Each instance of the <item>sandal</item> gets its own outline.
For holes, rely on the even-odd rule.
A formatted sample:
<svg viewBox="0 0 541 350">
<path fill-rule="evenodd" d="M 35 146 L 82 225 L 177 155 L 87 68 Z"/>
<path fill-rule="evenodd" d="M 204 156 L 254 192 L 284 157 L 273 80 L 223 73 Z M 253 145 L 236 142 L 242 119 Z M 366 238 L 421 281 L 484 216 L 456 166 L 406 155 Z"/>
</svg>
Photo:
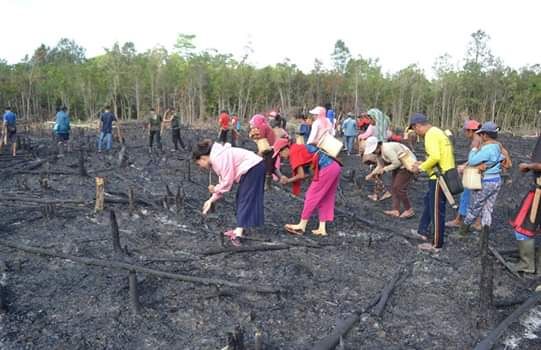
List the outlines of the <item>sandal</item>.
<svg viewBox="0 0 541 350">
<path fill-rule="evenodd" d="M 384 213 L 384 214 L 388 216 L 395 217 L 402 217 L 399 212 L 400 211 L 394 210 L 387 210 L 382 212 Z"/>
<path fill-rule="evenodd" d="M 295 229 L 291 227 L 292 226 L 286 224 L 284 227 L 286 231 L 290 234 L 295 235 L 303 235 L 304 233 L 304 231 L 300 229 Z"/>
<path fill-rule="evenodd" d="M 403 219 L 407 219 L 411 218 L 415 216 L 415 212 L 413 211 L 412 211 L 409 213 L 406 211 L 402 213 L 399 217 Z M 407 213 L 407 214 L 405 216 L 404 214 L 406 213 Z"/>
<path fill-rule="evenodd" d="M 417 248 L 423 251 L 429 252 L 435 254 L 440 252 L 441 248 L 436 248 L 430 243 L 422 243 L 417 246 Z"/>
</svg>

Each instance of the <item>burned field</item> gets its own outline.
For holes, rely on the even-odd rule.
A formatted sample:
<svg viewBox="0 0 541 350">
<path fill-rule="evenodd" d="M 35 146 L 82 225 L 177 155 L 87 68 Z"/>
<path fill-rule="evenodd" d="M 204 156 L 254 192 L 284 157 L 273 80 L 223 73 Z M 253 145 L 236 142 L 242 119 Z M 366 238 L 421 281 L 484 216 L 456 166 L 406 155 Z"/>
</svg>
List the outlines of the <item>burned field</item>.
<svg viewBox="0 0 541 350">
<path fill-rule="evenodd" d="M 149 154 L 142 129 L 134 125 L 126 134 L 126 149 L 117 144 L 111 153 L 97 154 L 94 135 L 87 130 L 74 130 L 72 151 L 59 154 L 47 132 L 35 130 L 20 134 L 21 152 L 13 159 L 5 149 L 0 158 L 0 209 L 0 349 L 221 349 L 230 344 L 230 348 L 263 349 L 309 349 L 330 335 L 356 311 L 361 318 L 352 317 L 351 330 L 340 339 L 344 349 L 471 349 L 488 333 L 478 325 L 480 259 L 477 239 L 459 241 L 448 231 L 445 248 L 437 256 L 419 252 L 408 232 L 416 227 L 422 206 L 426 178 L 417 179 L 410 191 L 417 217 L 407 220 L 390 219 L 381 212 L 391 204 L 368 201 L 371 185 L 363 181 L 368 169 L 360 167 L 358 156 L 346 157 L 337 205 L 336 217 L 327 237 L 285 235 L 282 226 L 297 221 L 303 203 L 289 195 L 289 189 L 275 185 L 265 196 L 266 227 L 249 231 L 238 250 L 222 239 L 222 233 L 234 225 L 234 192 L 227 195 L 206 218 L 199 211 L 208 194 L 209 175 L 192 165 L 189 152 L 170 152 L 167 146 L 163 154 Z M 531 181 L 517 172 L 516 165 L 530 155 L 534 139 L 502 137 L 513 154 L 514 167 L 499 197 L 489 244 L 507 257 L 514 255 L 515 241 L 506 222 Z M 495 306 L 490 329 L 511 313 L 531 292 L 537 281 L 513 275 L 493 256 Z M 541 308 L 534 307 L 502 334 L 495 348 L 541 349 L 539 319 Z M 105 178 L 105 210 L 95 213 L 96 177 Z M 182 132 L 187 144 L 215 133 L 199 130 Z M 466 158 L 466 140 L 458 138 L 456 152 L 458 160 Z M 169 135 L 164 135 L 165 145 L 169 146 Z M 247 140 L 244 147 L 256 147 Z M 455 213 L 448 208 L 449 219 Z"/>
</svg>

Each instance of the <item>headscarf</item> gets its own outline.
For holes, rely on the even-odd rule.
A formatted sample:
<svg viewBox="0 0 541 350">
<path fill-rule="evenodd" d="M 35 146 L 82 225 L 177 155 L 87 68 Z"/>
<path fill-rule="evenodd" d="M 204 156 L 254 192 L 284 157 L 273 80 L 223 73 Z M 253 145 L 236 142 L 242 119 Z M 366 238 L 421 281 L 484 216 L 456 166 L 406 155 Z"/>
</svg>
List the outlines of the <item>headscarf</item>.
<svg viewBox="0 0 541 350">
<path fill-rule="evenodd" d="M 276 135 L 275 135 L 273 130 L 272 129 L 269 125 L 266 117 L 260 114 L 256 114 L 251 118 L 250 123 L 251 127 L 259 129 L 261 137 L 266 138 L 269 143 L 271 147 L 274 143 L 276 139 Z"/>
<path fill-rule="evenodd" d="M 288 147 L 290 148 L 289 155 L 289 161 L 294 174 L 296 175 L 299 168 L 306 165 L 311 165 L 314 170 L 314 174 L 313 181 L 318 181 L 319 173 L 319 167 L 318 165 L 319 157 L 317 153 L 310 153 L 308 150 L 306 145 L 293 144 Z M 302 179 L 296 181 L 292 183 L 292 191 L 293 195 L 298 196 L 301 190 Z"/>
<path fill-rule="evenodd" d="M 260 129 L 265 126 L 269 127 L 266 117 L 260 114 L 256 114 L 251 118 L 250 122 L 249 122 L 252 127 L 258 128 Z"/>
<path fill-rule="evenodd" d="M 383 142 L 387 140 L 388 135 L 387 134 L 388 128 L 389 130 L 390 121 L 389 117 L 385 115 L 382 111 L 376 108 L 372 108 L 366 113 L 375 119 L 376 125 L 375 124 L 376 130 L 376 136 L 379 142 Z"/>
</svg>

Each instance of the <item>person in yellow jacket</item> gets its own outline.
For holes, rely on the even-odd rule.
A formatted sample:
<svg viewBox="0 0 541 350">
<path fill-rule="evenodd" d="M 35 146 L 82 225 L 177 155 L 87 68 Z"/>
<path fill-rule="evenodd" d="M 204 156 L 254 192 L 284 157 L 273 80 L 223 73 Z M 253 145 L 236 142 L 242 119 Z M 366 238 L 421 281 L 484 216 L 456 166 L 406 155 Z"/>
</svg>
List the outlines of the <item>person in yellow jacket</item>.
<svg viewBox="0 0 541 350">
<path fill-rule="evenodd" d="M 452 143 L 448 136 L 440 129 L 431 125 L 425 115 L 420 113 L 416 113 L 410 117 L 410 127 L 420 136 L 424 138 L 426 157 L 425 161 L 416 163 L 413 170 L 417 173 L 423 171 L 429 175 L 428 188 L 424 198 L 424 209 L 419 224 L 417 232 L 423 240 L 428 242 L 418 245 L 419 249 L 433 252 L 437 252 L 442 248 L 444 241 L 446 199 L 438 183 L 434 169 L 438 169 L 442 174 L 455 167 L 455 162 Z M 430 226 L 432 223 L 433 237 L 432 242 L 429 243 Z"/>
</svg>

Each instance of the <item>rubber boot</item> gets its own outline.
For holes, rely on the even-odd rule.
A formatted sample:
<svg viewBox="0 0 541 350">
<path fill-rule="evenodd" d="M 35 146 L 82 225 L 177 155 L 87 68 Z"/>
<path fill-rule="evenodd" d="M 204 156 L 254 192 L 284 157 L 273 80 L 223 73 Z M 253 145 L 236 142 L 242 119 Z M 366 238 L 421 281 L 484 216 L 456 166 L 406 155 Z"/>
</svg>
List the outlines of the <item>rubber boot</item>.
<svg viewBox="0 0 541 350">
<path fill-rule="evenodd" d="M 518 241 L 518 244 L 520 260 L 517 264 L 512 264 L 513 269 L 518 272 L 531 273 L 535 273 L 535 239 L 529 239 L 527 240 L 522 240 Z"/>
<path fill-rule="evenodd" d="M 463 239 L 467 238 L 470 232 L 470 227 L 472 226 L 464 223 L 462 223 L 458 231 L 458 238 Z"/>
</svg>

